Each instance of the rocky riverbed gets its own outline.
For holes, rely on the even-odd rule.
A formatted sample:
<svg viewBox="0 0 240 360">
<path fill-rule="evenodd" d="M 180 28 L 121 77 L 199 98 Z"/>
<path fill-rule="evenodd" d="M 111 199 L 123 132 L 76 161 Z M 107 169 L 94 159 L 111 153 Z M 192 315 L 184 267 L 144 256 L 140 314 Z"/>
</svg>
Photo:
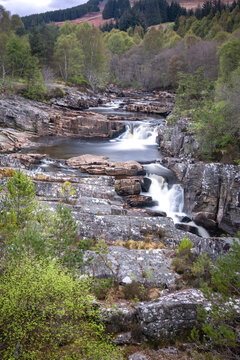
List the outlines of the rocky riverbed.
<svg viewBox="0 0 240 360">
<path fill-rule="evenodd" d="M 152 198 L 146 195 L 152 182 L 146 176 L 146 171 L 143 165 L 135 161 L 113 161 L 106 156 L 87 154 L 53 161 L 47 154 L 25 153 L 18 152 L 23 148 L 36 146 L 34 138 L 43 135 L 77 137 L 90 140 L 98 138 L 111 139 L 122 133 L 126 127 L 126 116 L 117 114 L 109 116 L 96 112 L 83 110 L 92 106 L 97 107 L 117 98 L 121 108 L 136 111 L 132 106 L 137 102 L 145 106 L 148 100 L 150 106 L 154 102 L 154 109 L 145 108 L 146 112 L 155 112 L 156 106 L 160 109 L 164 106 L 171 112 L 173 104 L 173 95 L 166 93 L 144 94 L 136 92 L 133 99 L 130 92 L 120 92 L 116 89 L 110 87 L 107 93 L 101 96 L 85 95 L 80 93 L 68 94 L 63 99 L 53 99 L 50 104 L 42 104 L 13 96 L 0 98 L 0 183 L 5 185 L 10 169 L 23 169 L 35 182 L 37 201 L 53 209 L 60 202 L 71 208 L 78 224 L 79 238 L 92 239 L 97 243 L 103 239 L 109 247 L 104 259 L 92 250 L 85 252 L 85 266 L 78 271 L 99 278 L 109 278 L 113 274 L 120 287 L 136 282 L 154 292 L 153 300 L 134 304 L 124 301 L 114 311 L 104 304 L 105 321 L 110 331 L 121 334 L 116 337 L 117 344 L 135 344 L 145 340 L 152 340 L 162 338 L 172 338 L 183 331 L 191 329 L 197 319 L 197 305 L 208 306 L 200 291 L 192 288 L 181 290 L 178 285 L 181 276 L 174 271 L 172 264 L 176 247 L 186 235 L 194 243 L 193 252 L 198 255 L 206 253 L 213 259 L 229 250 L 233 237 L 213 237 L 217 234 L 227 233 L 233 236 L 240 230 L 240 175 L 238 166 L 197 162 L 192 155 L 196 146 L 183 121 L 173 126 L 167 126 L 164 121 L 158 130 L 159 148 L 166 154 L 159 159 L 163 165 L 173 170 L 184 189 L 185 205 L 197 224 L 207 227 L 212 237 L 200 237 L 188 231 L 191 227 L 186 224 L 182 232 L 166 213 L 153 208 Z M 62 193 L 62 185 L 67 181 L 74 187 L 74 194 L 65 199 Z M 137 324 L 139 339 L 133 335 Z"/>
</svg>

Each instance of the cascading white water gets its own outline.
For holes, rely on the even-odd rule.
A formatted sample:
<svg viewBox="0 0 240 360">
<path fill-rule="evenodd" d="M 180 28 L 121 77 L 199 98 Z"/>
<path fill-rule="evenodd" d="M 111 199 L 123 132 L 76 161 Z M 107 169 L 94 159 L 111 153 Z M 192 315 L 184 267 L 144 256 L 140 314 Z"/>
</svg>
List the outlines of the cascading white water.
<svg viewBox="0 0 240 360">
<path fill-rule="evenodd" d="M 160 211 L 164 211 L 167 215 L 173 219 L 174 223 L 181 223 L 185 224 L 181 219 L 188 215 L 183 212 L 184 206 L 184 191 L 180 184 L 174 184 L 170 187 L 167 182 L 163 176 L 149 173 L 147 176 L 151 181 L 151 184 L 148 193 L 146 194 L 152 197 L 153 201 L 158 204 L 151 208 Z M 202 227 L 196 225 L 192 220 L 186 224 L 196 227 L 200 236 L 205 237 L 209 237 L 208 232 Z M 160 165 L 154 164 L 155 169 L 159 167 L 158 171 L 163 171 L 162 166 Z"/>
<path fill-rule="evenodd" d="M 149 174 L 148 177 L 151 181 L 151 185 L 149 189 L 148 195 L 152 197 L 153 201 L 157 202 L 157 205 L 153 208 L 156 210 L 163 211 L 177 223 L 177 215 L 184 216 L 183 210 L 184 206 L 184 192 L 182 187 L 178 184 L 171 185 L 171 189 L 165 179 L 162 176 L 154 174 Z"/>
<path fill-rule="evenodd" d="M 127 149 L 144 149 L 146 146 L 151 145 L 157 145 L 156 138 L 157 140 L 158 130 L 158 126 L 151 123 L 140 123 L 142 124 L 136 123 L 132 123 L 127 125 L 127 130 L 117 138 L 110 141 L 116 144 L 114 144 L 115 149 L 116 147 L 120 150 L 122 148 Z"/>
</svg>

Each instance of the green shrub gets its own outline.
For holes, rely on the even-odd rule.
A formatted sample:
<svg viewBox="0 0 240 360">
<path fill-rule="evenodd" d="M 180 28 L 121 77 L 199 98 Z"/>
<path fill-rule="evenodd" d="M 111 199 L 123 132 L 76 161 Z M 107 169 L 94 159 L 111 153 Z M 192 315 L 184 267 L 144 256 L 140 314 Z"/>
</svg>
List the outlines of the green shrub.
<svg viewBox="0 0 240 360">
<path fill-rule="evenodd" d="M 10 261 L 0 279 L 0 355 L 1 359 L 61 359 L 84 359 L 88 360 L 113 359 L 120 359 L 121 357 L 104 333 L 104 328 L 101 323 L 99 311 L 93 303 L 93 299 L 89 292 L 89 283 L 71 275 L 54 261 L 38 260 L 31 258 L 24 257 L 21 261 Z"/>
<path fill-rule="evenodd" d="M 124 298 L 128 300 L 141 301 L 145 301 L 149 300 L 148 291 L 148 289 L 144 287 L 145 286 L 141 284 L 134 280 L 131 282 L 133 283 L 127 284 L 123 287 Z"/>
<path fill-rule="evenodd" d="M 36 209 L 37 203 L 35 200 L 35 187 L 33 183 L 26 174 L 19 170 L 18 170 L 11 175 L 6 184 L 6 190 L 2 197 L 3 199 L 3 210 L 0 215 L 0 226 L 2 231 L 10 231 L 16 228 L 23 228 L 25 224 L 28 219 L 33 217 Z"/>
<path fill-rule="evenodd" d="M 110 277 L 105 279 L 94 279 L 94 281 L 92 285 L 92 289 L 94 294 L 98 300 L 105 300 L 111 288 L 113 288 L 114 282 L 113 276 Z"/>
<path fill-rule="evenodd" d="M 211 277 L 210 282 L 203 282 L 202 289 L 205 298 L 211 302 L 211 307 L 207 310 L 200 307 L 198 309 L 198 316 L 203 334 L 200 338 L 200 333 L 197 329 L 193 329 L 192 336 L 195 340 L 201 339 L 202 344 L 208 348 L 214 348 L 222 354 L 226 354 L 227 358 L 237 360 L 240 348 L 240 344 L 237 330 L 240 324 L 239 319 L 239 307 L 240 285 L 240 243 L 236 241 L 232 246 L 232 248 L 226 256 L 221 256 L 214 267 L 211 267 L 210 271 Z"/>
</svg>

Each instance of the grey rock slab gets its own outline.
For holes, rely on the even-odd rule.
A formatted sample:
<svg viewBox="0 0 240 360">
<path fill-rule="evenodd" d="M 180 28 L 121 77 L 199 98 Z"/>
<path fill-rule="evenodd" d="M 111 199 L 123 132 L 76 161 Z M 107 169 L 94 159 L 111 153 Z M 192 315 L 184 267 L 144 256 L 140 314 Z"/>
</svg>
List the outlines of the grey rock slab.
<svg viewBox="0 0 240 360">
<path fill-rule="evenodd" d="M 83 268 L 83 271 L 88 273 L 92 276 L 100 278 L 105 278 L 113 275 L 117 279 L 119 283 L 126 283 L 134 280 L 147 286 L 152 287 L 166 287 L 170 288 L 175 286 L 175 280 L 179 277 L 171 269 L 171 260 L 168 256 L 173 252 L 170 250 L 161 249 L 147 250 L 129 250 L 122 247 L 114 246 L 108 248 L 108 254 L 104 255 L 98 255 L 93 251 L 88 251 L 85 253 L 84 260 L 92 259 L 89 265 Z"/>
<path fill-rule="evenodd" d="M 158 338 L 168 338 L 173 337 L 184 330 L 190 330 L 196 324 L 197 318 L 197 306 L 201 305 L 205 307 L 209 306 L 200 290 L 192 289 L 185 290 L 169 294 L 161 297 L 155 301 L 144 303 L 139 303 L 135 305 L 137 319 L 140 322 L 143 334 L 149 339 Z"/>
<path fill-rule="evenodd" d="M 150 360 L 150 358 L 144 354 L 140 352 L 136 352 L 138 353 L 135 353 L 129 356 L 128 359 L 131 360 Z"/>
</svg>

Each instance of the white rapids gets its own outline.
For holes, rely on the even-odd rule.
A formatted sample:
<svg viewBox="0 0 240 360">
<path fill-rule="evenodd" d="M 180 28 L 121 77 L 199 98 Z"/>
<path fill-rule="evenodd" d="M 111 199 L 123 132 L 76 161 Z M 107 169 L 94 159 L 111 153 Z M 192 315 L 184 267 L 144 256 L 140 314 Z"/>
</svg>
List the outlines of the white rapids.
<svg viewBox="0 0 240 360">
<path fill-rule="evenodd" d="M 169 185 L 165 178 L 163 176 L 152 173 L 148 173 L 147 176 L 151 181 L 151 184 L 148 193 L 143 193 L 146 195 L 151 196 L 156 205 L 150 209 L 166 212 L 167 216 L 172 218 L 175 223 L 179 223 L 186 224 L 182 219 L 187 216 L 187 217 L 191 217 L 184 212 L 184 190 L 180 184 L 176 184 Z M 166 174 L 171 171 L 158 164 L 153 164 L 145 166 L 147 173 L 151 168 L 155 169 L 155 172 Z M 196 225 L 193 221 L 187 222 L 187 226 L 188 225 L 196 227 L 200 236 L 205 237 L 209 237 L 208 232 L 202 227 Z"/>
</svg>

